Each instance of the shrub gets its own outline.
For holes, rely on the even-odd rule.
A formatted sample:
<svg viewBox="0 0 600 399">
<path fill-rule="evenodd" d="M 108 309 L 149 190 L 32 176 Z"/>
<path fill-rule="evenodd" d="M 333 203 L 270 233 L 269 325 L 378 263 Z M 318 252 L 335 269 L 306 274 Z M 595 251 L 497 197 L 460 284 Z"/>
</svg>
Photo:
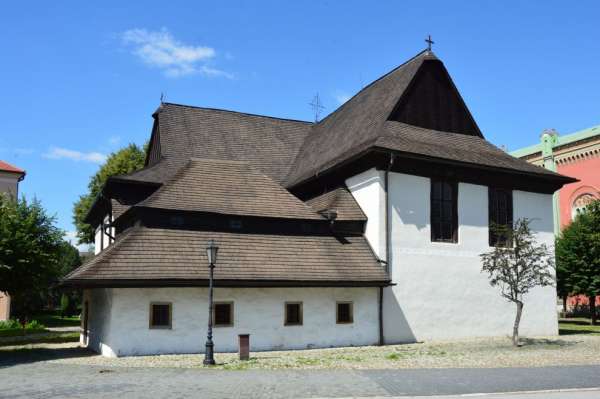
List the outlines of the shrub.
<svg viewBox="0 0 600 399">
<path fill-rule="evenodd" d="M 22 328 L 20 324 L 17 320 L 12 319 L 10 320 L 0 321 L 0 330 L 2 330 L 17 329 Z"/>
</svg>

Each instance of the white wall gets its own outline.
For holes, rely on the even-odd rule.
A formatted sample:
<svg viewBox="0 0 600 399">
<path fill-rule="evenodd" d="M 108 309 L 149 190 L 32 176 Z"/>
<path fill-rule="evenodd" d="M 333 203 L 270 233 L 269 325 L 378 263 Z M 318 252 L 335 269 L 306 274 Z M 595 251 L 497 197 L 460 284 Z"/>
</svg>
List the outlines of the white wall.
<svg viewBox="0 0 600 399">
<path fill-rule="evenodd" d="M 83 303 L 88 302 L 88 333 L 87 344 L 89 348 L 106 356 L 116 356 L 111 344 L 112 322 L 114 315 L 112 307 L 113 289 L 97 288 L 99 289 L 86 289 L 83 293 Z M 82 329 L 80 337 L 80 344 L 86 345 L 83 328 L 83 320 L 82 323 Z"/>
<path fill-rule="evenodd" d="M 501 298 L 497 289 L 490 286 L 486 275 L 481 273 L 480 254 L 491 250 L 488 244 L 488 225 L 487 186 L 459 183 L 458 204 L 459 237 L 457 243 L 442 243 L 430 242 L 430 182 L 428 178 L 390 172 L 389 181 L 389 195 L 391 215 L 391 249 L 390 270 L 392 281 L 397 285 L 384 289 L 384 335 L 386 343 L 407 342 L 432 339 L 445 339 L 484 336 L 502 336 L 510 334 L 515 314 L 515 305 Z M 554 287 L 535 289 L 526 297 L 521 328 L 522 333 L 529 335 L 555 335 L 557 331 Z M 553 242 L 552 195 L 514 191 L 513 195 L 514 219 L 521 217 L 538 218 L 532 225 L 533 229 L 539 232 L 539 239 L 549 244 Z M 368 199 L 358 196 L 357 201 L 368 217 L 367 231 L 371 222 L 380 225 L 385 223 L 372 220 L 372 215 L 385 215 L 374 194 Z M 360 178 L 368 185 L 368 175 L 375 173 L 371 171 L 350 179 L 355 186 L 360 186 Z M 368 239 L 374 247 L 381 242 L 368 235 Z"/>
<path fill-rule="evenodd" d="M 96 226 L 94 241 L 94 251 L 95 255 L 96 255 L 106 248 L 112 243 L 112 239 L 110 237 L 106 232 L 102 230 L 102 225 Z M 105 229 L 114 237 L 116 232 L 114 227 L 110 227 L 112 228 Z M 107 225 L 110 223 L 110 218 L 108 215 L 104 217 L 104 224 Z"/>
<path fill-rule="evenodd" d="M 238 351 L 238 334 L 250 333 L 251 351 L 376 344 L 378 340 L 378 287 L 365 288 L 216 288 L 214 301 L 234 301 L 234 327 L 214 327 L 215 351 Z M 99 315 L 93 316 L 95 333 L 91 334 L 90 347 L 106 356 L 139 355 L 157 353 L 203 353 L 206 337 L 208 308 L 207 301 L 207 288 L 193 288 L 129 288 L 102 290 L 109 293 L 110 300 L 106 300 L 106 295 L 92 295 L 90 306 L 91 317 L 97 311 Z M 172 302 L 172 329 L 149 329 L 149 306 L 150 302 Z M 284 326 L 284 305 L 285 301 L 303 301 L 303 326 Z M 336 301 L 354 301 L 354 324 L 335 324 Z M 104 324 L 102 329 L 96 322 L 102 319 Z M 111 306 L 110 313 L 105 310 L 105 306 Z"/>
<path fill-rule="evenodd" d="M 368 221 L 366 226 L 365 235 L 373 250 L 379 258 L 385 260 L 386 254 L 386 239 L 385 210 L 386 204 L 384 186 L 385 188 L 384 176 L 384 172 L 371 169 L 352 177 L 346 180 L 346 185 L 367 217 Z"/>
</svg>

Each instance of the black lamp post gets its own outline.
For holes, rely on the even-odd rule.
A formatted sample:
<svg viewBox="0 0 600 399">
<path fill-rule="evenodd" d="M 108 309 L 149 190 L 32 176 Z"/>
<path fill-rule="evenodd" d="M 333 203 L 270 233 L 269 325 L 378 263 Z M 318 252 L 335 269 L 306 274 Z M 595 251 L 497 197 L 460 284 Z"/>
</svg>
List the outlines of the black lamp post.
<svg viewBox="0 0 600 399">
<path fill-rule="evenodd" d="M 213 273 L 217 257 L 218 247 L 213 240 L 210 240 L 206 249 L 209 266 L 209 301 L 208 324 L 207 340 L 206 342 L 205 357 L 203 363 L 205 365 L 215 365 L 214 354 L 214 344 L 212 340 L 213 307 Z"/>
</svg>

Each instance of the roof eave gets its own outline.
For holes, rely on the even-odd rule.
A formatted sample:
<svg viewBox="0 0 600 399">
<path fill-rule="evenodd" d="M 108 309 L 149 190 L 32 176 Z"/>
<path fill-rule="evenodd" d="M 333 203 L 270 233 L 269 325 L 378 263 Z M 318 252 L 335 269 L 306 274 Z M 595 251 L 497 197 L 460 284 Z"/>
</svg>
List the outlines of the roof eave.
<svg viewBox="0 0 600 399">
<path fill-rule="evenodd" d="M 120 288 L 153 287 L 201 287 L 208 286 L 209 282 L 208 279 L 175 279 L 171 278 L 159 279 L 75 279 L 62 280 L 59 284 L 60 287 L 67 288 Z M 388 278 L 379 280 L 349 280 L 345 281 L 341 280 L 230 280 L 214 279 L 214 286 L 231 288 L 240 287 L 382 287 L 391 285 L 391 280 Z"/>
</svg>

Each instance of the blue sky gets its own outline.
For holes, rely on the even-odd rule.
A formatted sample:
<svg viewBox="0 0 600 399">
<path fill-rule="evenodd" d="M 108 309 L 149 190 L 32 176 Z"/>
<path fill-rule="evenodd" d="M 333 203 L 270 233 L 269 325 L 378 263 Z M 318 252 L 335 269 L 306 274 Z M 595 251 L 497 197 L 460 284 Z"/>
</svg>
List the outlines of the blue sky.
<svg viewBox="0 0 600 399">
<path fill-rule="evenodd" d="M 465 1 L 457 2 L 390 1 L 202 2 L 133 2 L 20 2 L 5 3 L 0 19 L 0 117 L 0 158 L 28 170 L 20 191 L 28 197 L 37 196 L 51 213 L 57 214 L 59 227 L 72 232 L 72 205 L 106 155 L 130 142 L 141 144 L 149 137 L 153 113 L 163 92 L 166 101 L 308 120 L 314 117 L 308 104 L 317 91 L 328 113 L 362 87 L 424 49 L 426 34 L 433 35 L 435 52 L 445 64 L 485 136 L 494 143 L 514 149 L 535 143 L 543 128 L 554 128 L 564 134 L 600 123 L 600 34 L 598 28 L 600 5 L 597 1 L 558 2 Z"/>
</svg>

